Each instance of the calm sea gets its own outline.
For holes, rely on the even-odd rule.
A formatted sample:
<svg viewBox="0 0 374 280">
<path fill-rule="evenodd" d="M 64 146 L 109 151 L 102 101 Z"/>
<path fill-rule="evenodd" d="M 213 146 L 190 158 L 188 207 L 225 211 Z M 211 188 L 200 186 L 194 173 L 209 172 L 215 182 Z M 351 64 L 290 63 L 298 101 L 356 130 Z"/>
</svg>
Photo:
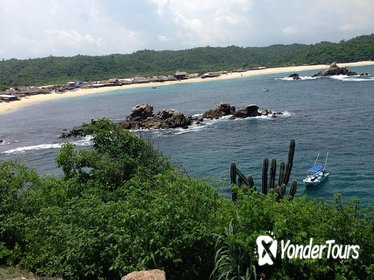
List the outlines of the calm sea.
<svg viewBox="0 0 374 280">
<path fill-rule="evenodd" d="M 126 117 L 135 105 L 146 102 L 152 104 L 156 111 L 173 107 L 189 115 L 200 114 L 216 106 L 221 102 L 227 102 L 239 108 L 251 104 L 256 104 L 261 108 L 284 112 L 283 117 L 273 118 L 262 117 L 253 119 L 233 120 L 223 119 L 209 122 L 204 126 L 194 126 L 186 130 L 143 131 L 138 133 L 152 141 L 156 147 L 187 172 L 190 176 L 210 178 L 222 186 L 222 194 L 228 194 L 229 165 L 231 161 L 236 161 L 239 167 L 245 174 L 254 176 L 255 184 L 260 185 L 262 163 L 263 157 L 274 158 L 286 161 L 290 138 L 296 139 L 296 148 L 294 166 L 291 176 L 299 182 L 298 193 L 314 197 L 323 197 L 330 201 L 335 193 L 340 193 L 345 198 L 359 197 L 364 204 L 372 204 L 374 200 L 373 187 L 374 175 L 374 66 L 349 68 L 357 72 L 367 72 L 370 76 L 353 78 L 341 77 L 314 79 L 305 78 L 299 81 L 292 81 L 282 78 L 289 74 L 276 74 L 217 81 L 212 80 L 200 83 L 180 84 L 153 88 L 128 89 L 62 100 L 51 101 L 23 108 L 11 113 L 0 116 L 0 137 L 4 142 L 0 144 L 0 160 L 21 158 L 30 166 L 34 167 L 42 174 L 59 174 L 54 158 L 61 144 L 59 137 L 63 129 L 69 129 L 93 118 L 106 117 L 116 120 Z M 326 183 L 315 188 L 305 188 L 302 182 L 308 166 L 313 164 L 318 153 L 321 153 L 319 163 L 323 163 L 326 152 L 329 152 L 328 169 L 331 175 Z M 81 146 L 89 145 L 88 139 L 82 139 L 75 143 Z M 319 71 L 301 72 L 301 76 L 307 76 Z"/>
</svg>

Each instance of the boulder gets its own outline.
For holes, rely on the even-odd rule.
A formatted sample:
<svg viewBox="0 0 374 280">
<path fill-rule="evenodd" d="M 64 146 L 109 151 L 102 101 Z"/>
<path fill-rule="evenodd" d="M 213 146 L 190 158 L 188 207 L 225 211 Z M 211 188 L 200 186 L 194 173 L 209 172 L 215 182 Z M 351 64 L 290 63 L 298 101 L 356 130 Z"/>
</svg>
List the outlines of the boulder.
<svg viewBox="0 0 374 280">
<path fill-rule="evenodd" d="M 291 74 L 287 77 L 292 78 L 294 79 L 292 80 L 300 80 L 301 79 L 299 74 L 298 73 L 295 73 Z"/>
<path fill-rule="evenodd" d="M 205 112 L 203 115 L 203 118 L 215 119 L 219 118 L 223 116 L 231 115 L 235 113 L 235 107 L 230 105 L 230 104 L 225 103 L 221 103 L 218 107 L 215 108 Z"/>
<path fill-rule="evenodd" d="M 182 113 L 177 110 L 173 109 L 167 109 L 169 110 L 164 110 L 146 118 L 138 119 L 140 118 L 133 118 L 129 116 L 123 121 L 119 124 L 125 129 L 138 129 L 142 128 L 147 129 L 154 129 L 165 128 L 163 129 L 172 128 L 186 128 L 192 124 L 192 117 L 187 117 Z"/>
<path fill-rule="evenodd" d="M 321 77 L 337 75 L 344 75 L 351 76 L 358 75 L 356 74 L 358 73 L 349 71 L 346 67 L 342 67 L 342 68 L 337 65 L 336 62 L 333 62 L 329 67 L 327 70 L 321 71 L 320 72 L 313 75 L 313 77 Z"/>
<path fill-rule="evenodd" d="M 132 110 L 130 114 L 127 118 L 128 118 L 128 120 L 138 121 L 147 119 L 148 117 L 152 117 L 153 115 L 153 106 L 147 103 L 143 103 L 145 104 L 140 104 L 135 106 Z"/>
<path fill-rule="evenodd" d="M 79 127 L 75 127 L 71 130 L 68 133 L 66 129 L 64 129 L 60 137 L 58 138 L 62 138 L 75 137 L 82 136 L 83 134 L 83 126 Z"/>
<path fill-rule="evenodd" d="M 180 127 L 185 128 L 192 124 L 192 117 L 187 117 L 182 113 L 174 109 L 170 109 L 170 110 L 163 111 L 159 113 L 161 117 L 162 116 L 168 116 L 167 118 L 163 119 L 163 123 L 161 127 L 164 128 L 176 128 Z"/>
<path fill-rule="evenodd" d="M 262 114 L 260 115 L 266 116 L 274 114 L 273 113 L 271 110 L 265 109 L 260 112 Z"/>
<path fill-rule="evenodd" d="M 258 111 L 259 107 L 257 105 L 253 104 L 252 104 L 248 106 L 247 105 L 246 109 L 248 117 L 256 117 L 261 115 L 262 114 Z"/>
<path fill-rule="evenodd" d="M 159 111 L 156 115 L 156 117 L 158 117 L 163 120 L 165 120 L 169 118 L 173 117 L 173 115 L 175 115 L 177 111 L 174 109 L 170 109 L 168 110 L 164 110 L 160 112 Z"/>
<path fill-rule="evenodd" d="M 258 111 L 259 107 L 253 103 L 245 108 L 240 109 L 234 113 L 233 117 L 232 117 L 233 119 L 237 118 L 241 118 L 254 117 L 261 116 L 261 113 Z"/>
<path fill-rule="evenodd" d="M 166 276 L 164 271 L 157 269 L 152 269 L 154 270 L 142 271 L 138 271 L 132 272 L 123 277 L 122 276 L 122 280 L 166 280 Z"/>
<path fill-rule="evenodd" d="M 247 116 L 247 112 L 245 108 L 241 108 L 243 109 L 240 109 L 234 113 L 234 114 L 231 118 L 231 119 L 240 118 L 246 118 Z"/>
</svg>

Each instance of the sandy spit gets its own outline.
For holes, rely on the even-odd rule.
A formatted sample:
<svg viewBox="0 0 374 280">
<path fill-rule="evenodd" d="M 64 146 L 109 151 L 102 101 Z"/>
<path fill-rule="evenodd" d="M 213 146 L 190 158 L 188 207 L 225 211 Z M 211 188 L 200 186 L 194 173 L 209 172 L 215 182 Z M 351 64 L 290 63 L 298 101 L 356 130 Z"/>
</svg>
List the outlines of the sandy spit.
<svg viewBox="0 0 374 280">
<path fill-rule="evenodd" d="M 0 114 L 8 113 L 20 108 L 47 101 L 49 100 L 62 99 L 89 95 L 117 90 L 148 87 L 158 87 L 175 84 L 203 82 L 210 81 L 228 79 L 240 78 L 253 76 L 267 74 L 271 74 L 291 72 L 297 72 L 309 70 L 314 70 L 327 69 L 329 65 L 315 65 L 295 66 L 287 67 L 269 68 L 258 70 L 250 70 L 245 72 L 235 73 L 230 73 L 214 78 L 203 79 L 197 78 L 179 81 L 159 82 L 155 83 L 137 84 L 118 86 L 89 89 L 80 89 L 73 91 L 69 91 L 62 94 L 60 93 L 54 93 L 41 95 L 37 95 L 23 98 L 19 101 L 10 102 L 8 103 L 4 102 L 0 103 Z M 360 61 L 362 62 L 342 63 L 337 63 L 341 67 L 346 67 L 363 66 L 374 65 L 374 61 Z"/>
</svg>

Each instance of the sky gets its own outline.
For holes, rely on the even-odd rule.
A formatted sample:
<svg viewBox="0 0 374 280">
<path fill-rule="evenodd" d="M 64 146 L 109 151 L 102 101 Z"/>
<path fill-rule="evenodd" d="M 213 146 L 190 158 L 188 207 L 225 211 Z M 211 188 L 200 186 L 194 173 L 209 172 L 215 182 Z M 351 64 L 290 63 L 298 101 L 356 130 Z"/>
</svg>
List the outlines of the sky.
<svg viewBox="0 0 374 280">
<path fill-rule="evenodd" d="M 123 54 L 145 49 L 160 50 L 177 50 L 208 46 L 219 46 L 223 47 L 233 45 L 244 47 L 265 46 L 276 44 L 304 43 L 311 44 L 326 41 L 338 42 L 358 36 L 374 33 L 374 0 L 256 0 L 78 0 L 0 0 L 0 59 L 18 58 L 22 59 L 51 56 L 100 55 L 119 53 Z"/>
</svg>

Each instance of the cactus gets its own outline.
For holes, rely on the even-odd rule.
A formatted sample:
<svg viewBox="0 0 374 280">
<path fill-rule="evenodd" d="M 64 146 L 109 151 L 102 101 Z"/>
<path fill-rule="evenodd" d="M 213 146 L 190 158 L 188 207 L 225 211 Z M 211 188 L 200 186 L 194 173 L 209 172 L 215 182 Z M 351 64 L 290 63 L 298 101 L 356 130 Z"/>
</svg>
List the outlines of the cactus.
<svg viewBox="0 0 374 280">
<path fill-rule="evenodd" d="M 285 173 L 285 163 L 282 161 L 281 160 L 280 167 L 280 171 L 279 175 L 278 186 L 281 186 L 284 179 Z"/>
<path fill-rule="evenodd" d="M 236 169 L 236 164 L 235 162 L 231 162 L 230 169 L 230 174 L 231 184 L 235 184 L 235 185 L 237 184 L 236 175 L 237 174 L 236 171 L 237 167 Z"/>
<path fill-rule="evenodd" d="M 273 158 L 271 161 L 270 173 L 269 182 L 269 188 L 274 188 L 275 186 L 276 169 L 276 159 Z"/>
<path fill-rule="evenodd" d="M 262 192 L 264 195 L 276 193 L 277 201 L 282 200 L 286 192 L 286 188 L 290 178 L 291 172 L 293 166 L 293 162 L 295 150 L 295 140 L 291 139 L 289 147 L 287 165 L 282 160 L 280 163 L 279 177 L 276 186 L 276 159 L 271 160 L 269 177 L 268 179 L 269 163 L 268 157 L 263 160 L 262 177 Z M 232 162 L 230 168 L 230 174 L 231 184 L 242 188 L 242 190 L 248 192 L 252 190 L 256 191 L 253 180 L 252 176 L 245 177 L 244 174 L 237 169 L 235 162 Z M 293 180 L 290 187 L 289 194 L 288 192 L 289 200 L 293 198 L 296 192 L 297 188 L 297 181 Z M 234 202 L 237 198 L 237 187 L 234 188 L 233 189 L 232 198 Z"/>
<path fill-rule="evenodd" d="M 276 195 L 277 199 L 277 201 L 280 201 L 283 197 L 282 192 L 280 188 L 281 187 L 278 187 L 274 189 L 274 191 Z"/>
<path fill-rule="evenodd" d="M 254 183 L 253 178 L 252 176 L 248 176 L 247 180 L 248 180 L 249 187 L 252 187 L 250 188 L 254 187 Z"/>
<path fill-rule="evenodd" d="M 269 162 L 268 158 L 266 158 L 263 160 L 263 164 L 262 179 L 262 193 L 266 195 L 267 193 L 267 188 L 268 172 L 268 168 Z"/>
<path fill-rule="evenodd" d="M 293 198 L 296 193 L 297 187 L 297 181 L 295 180 L 293 180 L 291 184 L 291 186 L 289 192 L 290 199 L 294 199 Z"/>
<path fill-rule="evenodd" d="M 293 164 L 294 153 L 295 149 L 295 140 L 293 139 L 291 139 L 289 149 L 287 165 L 284 180 L 281 182 L 287 185 L 289 181 L 290 176 Z"/>
<path fill-rule="evenodd" d="M 238 186 L 240 186 L 244 184 L 244 182 L 240 176 L 238 179 Z"/>
</svg>

